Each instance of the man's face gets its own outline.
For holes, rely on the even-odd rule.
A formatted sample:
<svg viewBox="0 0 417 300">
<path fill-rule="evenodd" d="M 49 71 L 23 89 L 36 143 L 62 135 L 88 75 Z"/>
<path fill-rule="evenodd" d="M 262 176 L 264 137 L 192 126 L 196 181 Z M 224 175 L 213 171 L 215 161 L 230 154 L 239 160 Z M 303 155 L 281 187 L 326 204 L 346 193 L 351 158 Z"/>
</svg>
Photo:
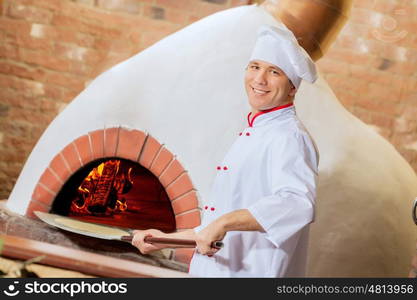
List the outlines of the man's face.
<svg viewBox="0 0 417 300">
<path fill-rule="evenodd" d="M 252 60 L 249 64 L 246 70 L 245 79 L 245 87 L 249 99 L 249 103 L 254 113 L 290 103 L 296 92 L 296 90 L 286 75 L 281 69 L 274 65 L 260 60 Z"/>
</svg>

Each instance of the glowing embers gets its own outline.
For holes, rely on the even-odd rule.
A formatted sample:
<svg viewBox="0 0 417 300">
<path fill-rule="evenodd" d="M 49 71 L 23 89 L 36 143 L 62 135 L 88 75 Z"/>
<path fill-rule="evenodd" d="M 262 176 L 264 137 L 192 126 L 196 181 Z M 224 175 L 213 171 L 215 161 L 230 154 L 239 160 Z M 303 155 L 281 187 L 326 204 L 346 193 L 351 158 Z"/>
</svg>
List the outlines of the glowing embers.
<svg viewBox="0 0 417 300">
<path fill-rule="evenodd" d="M 102 163 L 91 171 L 78 188 L 78 197 L 72 201 L 69 214 L 76 214 L 81 215 L 85 214 L 102 215 L 111 215 L 120 212 L 127 210 L 127 202 L 123 195 L 129 192 L 133 186 L 133 182 L 131 178 L 132 167 L 128 168 L 120 168 L 121 160 L 109 160 Z"/>
<path fill-rule="evenodd" d="M 170 200 L 164 188 L 154 174 L 136 162 L 115 157 L 98 159 L 86 165 L 72 175 L 59 192 L 53 203 L 51 212 L 89 222 L 105 224 L 124 228 L 143 229 L 155 228 L 167 232 L 176 231 L 176 222 Z"/>
</svg>

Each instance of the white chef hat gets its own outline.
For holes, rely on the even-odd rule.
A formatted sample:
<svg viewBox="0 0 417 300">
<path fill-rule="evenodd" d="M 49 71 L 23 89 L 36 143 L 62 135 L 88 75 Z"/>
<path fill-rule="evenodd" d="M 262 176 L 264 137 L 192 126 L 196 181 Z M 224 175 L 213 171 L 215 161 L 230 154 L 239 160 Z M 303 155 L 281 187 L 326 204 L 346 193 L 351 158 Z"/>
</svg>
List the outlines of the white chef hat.
<svg viewBox="0 0 417 300">
<path fill-rule="evenodd" d="M 295 87 L 297 90 L 302 79 L 312 83 L 317 79 L 317 75 L 315 65 L 307 53 L 298 43 L 295 37 L 291 31 L 287 29 L 283 29 L 267 25 L 262 25 L 258 31 L 258 35 L 256 43 L 251 56 L 250 61 L 257 60 L 261 60 L 275 65 L 284 71 Z"/>
</svg>

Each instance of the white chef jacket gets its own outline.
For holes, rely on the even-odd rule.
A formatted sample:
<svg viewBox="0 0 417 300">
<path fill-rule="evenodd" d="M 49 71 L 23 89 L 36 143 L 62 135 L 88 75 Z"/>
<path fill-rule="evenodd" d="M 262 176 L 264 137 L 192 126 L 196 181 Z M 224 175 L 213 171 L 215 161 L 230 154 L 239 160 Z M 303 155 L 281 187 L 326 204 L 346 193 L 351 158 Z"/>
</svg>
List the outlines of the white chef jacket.
<svg viewBox="0 0 417 300">
<path fill-rule="evenodd" d="M 264 228 L 265 232 L 249 231 L 232 231 L 227 233 L 223 241 L 225 246 L 210 258 L 195 252 L 190 264 L 189 275 L 195 277 L 305 277 L 309 224 L 314 220 L 314 212 L 318 166 L 318 156 L 313 142 L 296 115 L 294 106 L 290 104 L 272 109 L 252 116 L 248 115 L 248 127 L 241 132 L 222 162 L 216 168 L 218 173 L 213 184 L 209 201 L 203 210 L 202 224 L 193 230 L 197 232 L 222 215 L 238 209 L 248 209 L 260 225 Z"/>
</svg>

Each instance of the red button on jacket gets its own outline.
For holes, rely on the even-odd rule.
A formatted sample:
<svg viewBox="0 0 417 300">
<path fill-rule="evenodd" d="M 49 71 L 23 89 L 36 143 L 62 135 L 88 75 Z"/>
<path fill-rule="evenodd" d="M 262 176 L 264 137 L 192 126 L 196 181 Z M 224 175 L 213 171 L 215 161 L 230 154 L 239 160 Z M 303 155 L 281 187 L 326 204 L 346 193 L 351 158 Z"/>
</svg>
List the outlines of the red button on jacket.
<svg viewBox="0 0 417 300">
<path fill-rule="evenodd" d="M 247 131 L 246 136 L 250 136 L 250 133 L 248 132 Z"/>
<path fill-rule="evenodd" d="M 223 170 L 228 170 L 227 166 L 225 166 L 224 165 Z"/>
<path fill-rule="evenodd" d="M 219 166 L 217 166 L 217 170 L 221 170 L 221 167 Z"/>
<path fill-rule="evenodd" d="M 213 207 L 211 207 L 211 211 L 214 211 L 216 209 Z"/>
</svg>

